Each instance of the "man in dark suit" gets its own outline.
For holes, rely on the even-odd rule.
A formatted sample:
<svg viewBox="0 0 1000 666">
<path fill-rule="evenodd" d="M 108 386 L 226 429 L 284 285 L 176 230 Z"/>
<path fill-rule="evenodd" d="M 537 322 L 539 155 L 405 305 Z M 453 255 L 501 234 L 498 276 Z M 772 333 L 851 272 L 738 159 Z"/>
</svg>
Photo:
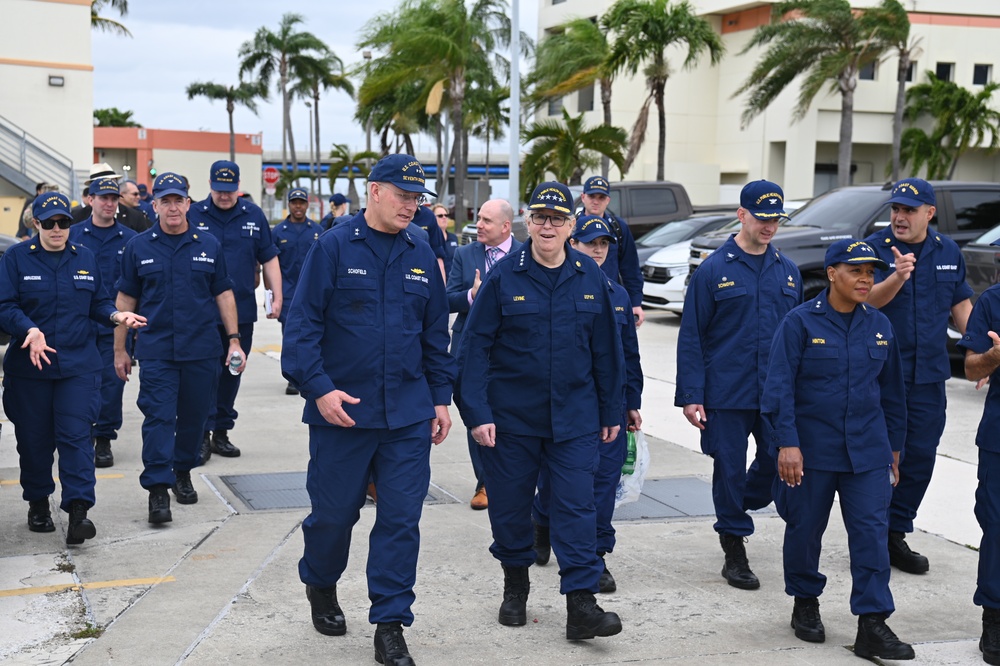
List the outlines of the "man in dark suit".
<svg viewBox="0 0 1000 666">
<path fill-rule="evenodd" d="M 455 252 L 447 281 L 447 293 L 450 312 L 459 313 L 452 327 L 451 353 L 456 357 L 460 354 L 462 333 L 469 310 L 481 284 L 489 271 L 502 258 L 519 249 L 522 244 L 511 236 L 513 209 L 507 201 L 493 198 L 482 205 L 477 218 L 477 241 L 458 248 Z M 472 439 L 471 428 L 468 435 L 470 456 L 477 481 L 476 492 L 470 503 L 472 510 L 487 509 L 488 503 L 483 477 L 480 446 Z"/>
</svg>

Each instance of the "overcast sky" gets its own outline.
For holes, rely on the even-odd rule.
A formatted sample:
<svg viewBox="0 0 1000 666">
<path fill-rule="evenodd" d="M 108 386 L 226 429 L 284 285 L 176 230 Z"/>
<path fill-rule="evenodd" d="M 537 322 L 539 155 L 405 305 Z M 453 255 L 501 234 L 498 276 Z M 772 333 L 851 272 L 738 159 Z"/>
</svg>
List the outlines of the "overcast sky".
<svg viewBox="0 0 1000 666">
<path fill-rule="evenodd" d="M 391 12 L 400 0 L 281 0 L 177 0 L 167 3 L 148 0 L 132 0 L 128 16 L 122 19 L 133 35 L 132 39 L 99 32 L 93 33 L 94 93 L 95 108 L 115 107 L 133 111 L 136 121 L 148 128 L 228 132 L 228 120 L 224 102 L 210 102 L 202 97 L 188 102 L 185 89 L 193 81 L 209 81 L 230 86 L 238 81 L 238 49 L 262 25 L 276 30 L 283 12 L 298 12 L 306 18 L 302 28 L 321 38 L 349 67 L 362 59 L 355 45 L 363 26 L 378 13 Z M 320 100 L 321 143 L 325 154 L 332 143 L 347 143 L 355 150 L 364 149 L 365 131 L 353 120 L 354 102 L 345 93 L 331 92 Z M 269 102 L 259 105 L 259 117 L 239 106 L 234 115 L 237 133 L 263 133 L 265 150 L 281 150 L 281 94 L 272 89 Z M 292 123 L 298 149 L 304 152 L 309 146 L 309 112 L 300 101 L 293 104 Z M 520 0 L 521 29 L 532 37 L 536 33 L 538 0 Z M 432 150 L 430 138 L 420 138 L 416 150 Z M 119 18 L 110 12 L 108 18 Z"/>
</svg>

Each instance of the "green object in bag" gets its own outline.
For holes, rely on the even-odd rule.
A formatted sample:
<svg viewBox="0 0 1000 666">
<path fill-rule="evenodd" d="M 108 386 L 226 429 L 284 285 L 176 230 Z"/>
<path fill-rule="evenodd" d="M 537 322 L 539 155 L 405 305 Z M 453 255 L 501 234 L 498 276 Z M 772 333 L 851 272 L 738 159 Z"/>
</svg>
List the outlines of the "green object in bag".
<svg viewBox="0 0 1000 666">
<path fill-rule="evenodd" d="M 625 461 L 622 468 L 622 475 L 630 475 L 635 472 L 636 454 L 637 450 L 635 433 L 632 431 L 627 432 L 627 453 Z"/>
</svg>

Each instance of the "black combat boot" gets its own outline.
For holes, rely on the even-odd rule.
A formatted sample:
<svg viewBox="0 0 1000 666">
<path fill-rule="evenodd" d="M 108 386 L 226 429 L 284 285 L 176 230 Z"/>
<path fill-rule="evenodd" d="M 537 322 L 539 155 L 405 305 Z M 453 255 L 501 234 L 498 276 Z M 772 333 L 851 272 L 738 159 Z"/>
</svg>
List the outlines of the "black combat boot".
<svg viewBox="0 0 1000 666">
<path fill-rule="evenodd" d="M 608 593 L 615 592 L 617 588 L 615 579 L 608 569 L 605 560 L 605 554 L 602 552 L 599 556 L 603 570 L 603 571 L 599 580 L 599 593 Z"/>
<path fill-rule="evenodd" d="M 996 608 L 990 608 L 984 606 L 982 622 L 983 626 L 983 632 L 979 647 L 983 654 L 983 659 L 985 663 L 993 665 L 1000 665 L 1000 609 Z"/>
<path fill-rule="evenodd" d="M 346 634 L 346 621 L 345 616 L 338 602 L 335 586 L 328 588 L 318 588 L 306 585 L 306 594 L 311 606 L 311 614 L 313 625 L 319 633 L 330 636 L 338 636 Z"/>
<path fill-rule="evenodd" d="M 388 666 L 415 666 L 415 662 L 409 654 L 403 635 L 403 630 L 401 622 L 392 622 L 388 623 L 378 623 L 374 637 L 375 660 L 379 663 Z"/>
<path fill-rule="evenodd" d="M 109 439 L 104 437 L 95 437 L 94 441 L 95 451 L 95 467 L 100 468 L 112 467 L 114 463 L 114 457 L 111 448 L 111 443 Z"/>
<path fill-rule="evenodd" d="M 549 562 L 551 554 L 550 531 L 548 526 L 543 526 L 533 522 L 534 537 L 535 563 L 538 565 L 544 565 Z"/>
<path fill-rule="evenodd" d="M 914 651 L 910 645 L 899 640 L 885 622 L 886 616 L 880 613 L 860 615 L 858 619 L 858 631 L 854 648 L 855 655 L 870 659 L 874 657 L 897 660 L 909 660 L 914 659 Z"/>
<path fill-rule="evenodd" d="M 56 531 L 51 515 L 49 504 L 49 498 L 44 499 L 29 501 L 29 506 L 27 523 L 30 531 L 44 533 Z"/>
<path fill-rule="evenodd" d="M 170 506 L 170 499 L 166 485 L 158 485 L 150 488 L 149 493 L 148 510 L 149 508 L 148 522 L 154 524 L 159 524 L 173 521 Z"/>
<path fill-rule="evenodd" d="M 530 589 L 528 567 L 510 567 L 503 565 L 504 577 L 504 586 L 503 601 L 499 611 L 498 620 L 500 624 L 508 626 L 521 626 L 526 624 L 526 603 Z"/>
<path fill-rule="evenodd" d="M 212 439 L 210 431 L 205 431 L 203 437 L 200 448 L 200 464 L 203 465 L 207 463 L 212 455 L 211 443 Z"/>
<path fill-rule="evenodd" d="M 801 640 L 809 642 L 820 643 L 825 642 L 825 629 L 820 616 L 818 599 L 795 597 L 791 622 L 791 626 L 794 630 L 795 636 Z"/>
<path fill-rule="evenodd" d="M 175 471 L 175 482 L 172 487 L 172 489 L 178 503 L 183 504 L 193 504 L 198 502 L 198 494 L 194 489 L 192 484 L 190 471 Z"/>
<path fill-rule="evenodd" d="M 929 571 L 929 562 L 927 557 L 911 550 L 905 540 L 905 534 L 901 532 L 889 531 L 888 547 L 891 565 L 904 572 L 915 574 L 922 574 Z"/>
<path fill-rule="evenodd" d="M 590 592 L 583 589 L 567 593 L 567 616 L 566 639 L 573 640 L 591 639 L 595 637 L 616 635 L 622 631 L 622 625 L 619 616 L 612 612 L 606 612 L 597 604 L 594 595 Z"/>
<path fill-rule="evenodd" d="M 760 588 L 760 582 L 749 566 L 742 536 L 719 533 L 720 542 L 725 554 L 725 561 L 721 575 L 727 580 L 729 585 L 740 589 L 751 590 Z"/>
<path fill-rule="evenodd" d="M 239 457 L 241 453 L 240 449 L 231 443 L 229 439 L 227 430 L 215 430 L 212 435 L 212 440 L 211 444 L 213 452 L 224 457 Z"/>
<path fill-rule="evenodd" d="M 89 506 L 87 502 L 83 500 L 71 500 L 69 510 L 69 518 L 66 541 L 67 545 L 78 545 L 83 543 L 87 539 L 93 538 L 96 534 L 96 528 L 94 524 L 87 516 Z"/>
</svg>

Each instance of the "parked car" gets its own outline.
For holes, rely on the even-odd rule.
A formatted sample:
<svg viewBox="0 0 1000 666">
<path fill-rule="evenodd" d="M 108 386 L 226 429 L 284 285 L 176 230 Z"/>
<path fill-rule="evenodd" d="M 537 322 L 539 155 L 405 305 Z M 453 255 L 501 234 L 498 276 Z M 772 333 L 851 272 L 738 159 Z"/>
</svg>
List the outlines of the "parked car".
<svg viewBox="0 0 1000 666">
<path fill-rule="evenodd" d="M 967 244 L 961 250 L 966 263 L 967 277 L 967 282 L 974 291 L 973 302 L 989 287 L 1000 282 L 1000 247 L 990 244 L 1000 239 L 1000 224 Z"/>
<path fill-rule="evenodd" d="M 527 224 L 525 216 L 520 213 L 514 216 L 512 223 L 512 236 L 522 243 L 527 240 L 528 236 Z M 465 226 L 459 236 L 459 245 L 465 245 L 477 240 L 477 235 L 476 224 L 473 222 Z"/>
<path fill-rule="evenodd" d="M 701 234 L 718 229 L 734 220 L 734 215 L 726 213 L 709 213 L 694 215 L 686 218 L 665 223 L 635 240 L 640 267 L 644 265 L 649 258 L 660 249 L 683 241 L 687 241 Z M 686 265 L 687 259 L 685 254 L 684 262 Z"/>
</svg>

